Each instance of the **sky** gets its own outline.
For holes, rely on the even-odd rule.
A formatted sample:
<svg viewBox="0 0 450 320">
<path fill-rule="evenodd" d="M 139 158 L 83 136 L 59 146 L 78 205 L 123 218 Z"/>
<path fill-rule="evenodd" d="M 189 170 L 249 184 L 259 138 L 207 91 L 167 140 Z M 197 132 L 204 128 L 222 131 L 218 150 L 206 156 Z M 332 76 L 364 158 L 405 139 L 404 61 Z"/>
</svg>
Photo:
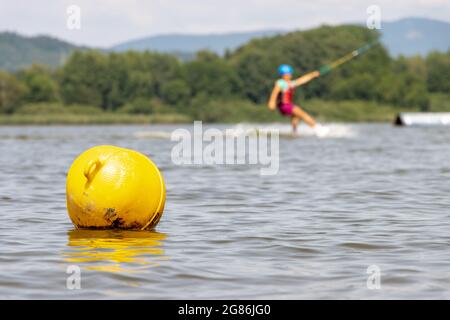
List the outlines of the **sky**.
<svg viewBox="0 0 450 320">
<path fill-rule="evenodd" d="M 426 17 L 450 22 L 450 0 L 444 0 L 234 0 L 59 0 L 0 0 L 0 31 L 14 31 L 29 36 L 46 34 L 77 44 L 98 47 L 108 47 L 130 40 L 152 35 L 175 33 L 191 33 L 200 34 L 265 30 L 292 30 L 305 29 L 325 24 L 337 24 L 349 22 L 365 23 L 368 16 L 366 10 L 371 5 L 379 6 L 381 14 L 381 21 L 391 21 L 406 17 Z M 80 8 L 80 28 L 67 28 L 67 22 L 72 16 L 67 11 L 72 4 Z"/>
</svg>

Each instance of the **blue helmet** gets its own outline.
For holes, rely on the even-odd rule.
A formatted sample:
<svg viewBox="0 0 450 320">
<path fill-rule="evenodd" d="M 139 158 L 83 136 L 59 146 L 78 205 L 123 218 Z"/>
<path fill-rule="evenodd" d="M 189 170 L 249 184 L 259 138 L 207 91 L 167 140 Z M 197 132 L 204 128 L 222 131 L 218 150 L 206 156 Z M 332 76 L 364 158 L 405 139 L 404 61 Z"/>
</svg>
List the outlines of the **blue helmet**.
<svg viewBox="0 0 450 320">
<path fill-rule="evenodd" d="M 278 72 L 280 76 L 283 76 L 287 74 L 293 74 L 293 69 L 290 65 L 284 64 L 278 68 Z"/>
</svg>

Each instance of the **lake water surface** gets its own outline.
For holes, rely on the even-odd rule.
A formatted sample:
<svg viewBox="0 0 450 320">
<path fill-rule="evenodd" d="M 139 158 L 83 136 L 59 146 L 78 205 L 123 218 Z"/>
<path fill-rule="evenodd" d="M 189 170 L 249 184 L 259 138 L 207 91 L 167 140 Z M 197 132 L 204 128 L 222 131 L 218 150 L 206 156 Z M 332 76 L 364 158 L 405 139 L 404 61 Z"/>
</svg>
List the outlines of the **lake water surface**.
<svg viewBox="0 0 450 320">
<path fill-rule="evenodd" d="M 212 299 L 216 298 L 237 299 L 313 299 L 450 298 L 450 128 L 440 127 L 418 128 L 395 128 L 388 124 L 356 125 L 333 125 L 331 135 L 321 139 L 305 134 L 301 139 L 280 138 L 280 170 L 276 176 L 260 176 L 259 166 L 177 166 L 171 162 L 171 149 L 176 144 L 167 137 L 177 126 L 0 127 L 0 298 L 9 299 L 168 299 Z M 66 174 L 73 160 L 88 147 L 112 144 L 141 151 L 152 158 L 164 175 L 168 193 L 165 213 L 155 232 L 97 231 L 75 230 L 68 217 L 65 204 L 65 186 Z M 81 269 L 81 290 L 68 290 L 66 284 L 70 265 Z M 381 271 L 379 291 L 367 289 L 369 266 Z"/>
</svg>

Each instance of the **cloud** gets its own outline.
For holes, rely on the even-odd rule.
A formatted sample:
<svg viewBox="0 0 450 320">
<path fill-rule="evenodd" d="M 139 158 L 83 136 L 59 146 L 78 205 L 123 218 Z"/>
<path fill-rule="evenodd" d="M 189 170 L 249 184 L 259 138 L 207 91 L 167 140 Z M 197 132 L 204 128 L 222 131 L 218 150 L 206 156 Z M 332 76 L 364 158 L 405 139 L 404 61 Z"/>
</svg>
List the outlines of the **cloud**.
<svg viewBox="0 0 450 320">
<path fill-rule="evenodd" d="M 80 44 L 101 47 L 108 46 L 131 39 L 150 35 L 166 33 L 209 33 L 266 29 L 303 29 L 324 24 L 335 24 L 347 22 L 364 22 L 367 16 L 366 9 L 369 5 L 378 4 L 382 11 L 382 19 L 391 20 L 409 16 L 422 16 L 444 20 L 450 18 L 450 3 L 446 0 L 377 0 L 316 0 L 312 1 L 288 0 L 220 0 L 126 0 L 62 0 L 54 1 L 46 0 L 34 1 L 18 0 L 12 1 L 0 0 L 0 30 L 12 30 L 29 35 L 42 34 L 50 34 Z M 81 30 L 67 30 L 66 25 L 66 8 L 73 4 L 81 7 Z"/>
</svg>

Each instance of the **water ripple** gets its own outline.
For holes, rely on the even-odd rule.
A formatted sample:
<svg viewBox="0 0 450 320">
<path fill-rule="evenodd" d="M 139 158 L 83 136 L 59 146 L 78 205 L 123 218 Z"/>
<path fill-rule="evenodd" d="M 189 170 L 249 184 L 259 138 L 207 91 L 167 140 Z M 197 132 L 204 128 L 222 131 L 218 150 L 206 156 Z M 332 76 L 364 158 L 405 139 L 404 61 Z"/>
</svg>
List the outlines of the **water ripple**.
<svg viewBox="0 0 450 320">
<path fill-rule="evenodd" d="M 314 298 L 333 299 L 450 298 L 449 255 L 450 240 L 449 183 L 450 131 L 439 128 L 412 128 L 402 130 L 386 125 L 334 125 L 334 137 L 316 139 L 303 128 L 304 135 L 298 139 L 282 137 L 280 141 L 280 172 L 275 176 L 260 177 L 258 168 L 250 166 L 177 166 L 172 163 L 170 134 L 177 126 L 156 125 L 152 126 L 22 127 L 0 127 L 0 181 L 0 207 L 2 214 L 0 229 L 0 296 L 7 299 L 41 298 L 62 299 L 214 299 L 233 298 L 282 299 Z M 166 211 L 156 232 L 94 231 L 73 230 L 65 208 L 65 175 L 73 159 L 84 150 L 98 144 L 113 144 L 138 150 L 152 157 L 164 174 L 168 192 Z M 66 288 L 68 266 L 80 267 L 82 289 L 73 291 Z M 378 266 L 381 272 L 381 290 L 368 290 L 366 286 L 369 266 Z M 274 125 L 284 130 L 289 127 Z"/>
</svg>

